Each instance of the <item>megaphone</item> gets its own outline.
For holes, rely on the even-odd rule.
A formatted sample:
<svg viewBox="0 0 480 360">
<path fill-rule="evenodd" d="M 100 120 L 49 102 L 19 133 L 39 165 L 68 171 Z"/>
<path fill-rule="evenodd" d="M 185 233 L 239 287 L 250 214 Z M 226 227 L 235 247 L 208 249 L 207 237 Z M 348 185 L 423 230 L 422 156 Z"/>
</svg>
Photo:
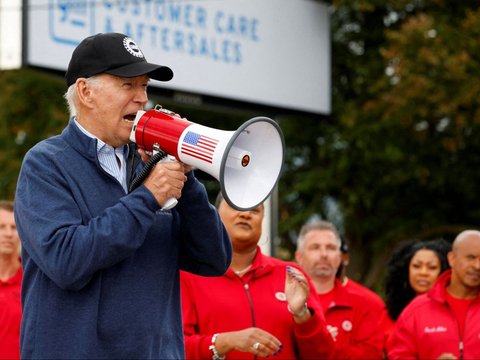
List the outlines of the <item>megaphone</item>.
<svg viewBox="0 0 480 360">
<path fill-rule="evenodd" d="M 169 155 L 186 164 L 210 174 L 219 181 L 223 196 L 229 205 L 238 210 L 250 210 L 262 203 L 271 193 L 279 179 L 284 160 L 285 146 L 283 134 L 277 123 L 268 117 L 256 117 L 247 121 L 235 131 L 228 131 L 220 130 L 193 123 L 173 112 L 158 105 L 153 109 L 146 111 L 138 111 L 131 131 L 130 140 L 146 151 L 152 153 L 160 149 Z"/>
</svg>

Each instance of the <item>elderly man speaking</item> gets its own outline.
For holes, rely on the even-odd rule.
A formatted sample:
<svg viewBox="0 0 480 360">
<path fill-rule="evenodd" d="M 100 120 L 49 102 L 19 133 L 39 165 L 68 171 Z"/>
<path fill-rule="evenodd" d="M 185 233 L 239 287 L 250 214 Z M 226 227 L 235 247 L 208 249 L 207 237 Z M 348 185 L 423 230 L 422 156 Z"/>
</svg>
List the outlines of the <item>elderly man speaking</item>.
<svg viewBox="0 0 480 360">
<path fill-rule="evenodd" d="M 220 276 L 228 269 L 231 259 L 230 241 L 216 210 L 208 201 L 206 190 L 187 165 L 177 162 L 158 163 L 139 187 L 128 192 L 130 183 L 141 172 L 147 157 L 128 141 L 135 113 L 147 105 L 147 87 L 150 78 L 162 81 L 169 81 L 174 75 L 169 67 L 149 63 L 136 43 L 125 34 L 105 33 L 89 37 L 82 41 L 74 51 L 66 75 L 68 89 L 66 96 L 72 117 L 63 132 L 34 146 L 25 156 L 17 186 L 15 214 L 23 249 L 24 282 L 22 295 L 24 314 L 21 331 L 21 358 L 76 359 L 179 359 L 185 357 L 181 315 L 179 269 L 206 276 Z M 172 197 L 178 198 L 178 205 L 169 211 L 162 206 Z"/>
</svg>

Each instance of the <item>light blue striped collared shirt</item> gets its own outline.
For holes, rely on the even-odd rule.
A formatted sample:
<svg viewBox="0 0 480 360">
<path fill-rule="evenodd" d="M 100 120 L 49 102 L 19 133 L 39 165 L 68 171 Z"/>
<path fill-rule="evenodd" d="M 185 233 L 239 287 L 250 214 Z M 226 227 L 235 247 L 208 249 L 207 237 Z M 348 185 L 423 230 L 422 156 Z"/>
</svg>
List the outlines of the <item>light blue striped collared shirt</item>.
<svg viewBox="0 0 480 360">
<path fill-rule="evenodd" d="M 74 121 L 77 126 L 83 133 L 91 138 L 97 139 L 97 154 L 99 162 L 103 169 L 118 180 L 124 189 L 126 193 L 128 192 L 126 180 L 126 159 L 128 156 L 129 147 L 125 144 L 123 147 L 115 148 L 105 143 L 82 127 L 78 121 L 75 118 Z"/>
</svg>

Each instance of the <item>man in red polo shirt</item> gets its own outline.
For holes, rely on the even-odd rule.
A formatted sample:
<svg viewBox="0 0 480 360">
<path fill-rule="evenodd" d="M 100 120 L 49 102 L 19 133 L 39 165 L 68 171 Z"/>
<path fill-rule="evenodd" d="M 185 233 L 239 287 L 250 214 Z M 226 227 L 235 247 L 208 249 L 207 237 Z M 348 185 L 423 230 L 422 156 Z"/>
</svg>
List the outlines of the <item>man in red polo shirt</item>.
<svg viewBox="0 0 480 360">
<path fill-rule="evenodd" d="M 321 303 L 328 326 L 335 343 L 332 359 L 357 359 L 382 360 L 383 335 L 379 325 L 379 312 L 369 299 L 362 294 L 350 290 L 342 285 L 336 274 L 342 260 L 341 248 L 341 239 L 336 228 L 332 223 L 324 221 L 317 221 L 304 225 L 300 231 L 295 257 L 298 263 L 312 280 Z"/>
<path fill-rule="evenodd" d="M 14 219 L 13 206 L 13 202 L 9 201 L 0 201 L 0 359 L 20 359 L 19 343 L 21 316 L 21 289 L 22 271 L 20 259 L 20 242 Z"/>
<path fill-rule="evenodd" d="M 463 230 L 455 239 L 452 245 L 452 251 L 448 253 L 448 259 L 451 269 L 443 272 L 429 291 L 414 298 L 403 311 L 397 321 L 389 343 L 388 358 L 393 360 L 400 359 L 480 359 L 480 230 Z"/>
</svg>

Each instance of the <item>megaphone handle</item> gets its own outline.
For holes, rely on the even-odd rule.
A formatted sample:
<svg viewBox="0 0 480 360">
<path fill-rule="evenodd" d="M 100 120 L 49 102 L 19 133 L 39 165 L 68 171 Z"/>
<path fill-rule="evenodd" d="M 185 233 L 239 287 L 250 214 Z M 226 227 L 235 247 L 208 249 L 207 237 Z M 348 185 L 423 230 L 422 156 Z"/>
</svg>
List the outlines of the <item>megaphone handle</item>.
<svg viewBox="0 0 480 360">
<path fill-rule="evenodd" d="M 178 201 L 175 197 L 171 197 L 164 203 L 161 209 L 162 211 L 171 209 L 177 205 Z M 168 155 L 160 160 L 159 162 L 174 161 L 175 161 L 175 157 Z"/>
</svg>

